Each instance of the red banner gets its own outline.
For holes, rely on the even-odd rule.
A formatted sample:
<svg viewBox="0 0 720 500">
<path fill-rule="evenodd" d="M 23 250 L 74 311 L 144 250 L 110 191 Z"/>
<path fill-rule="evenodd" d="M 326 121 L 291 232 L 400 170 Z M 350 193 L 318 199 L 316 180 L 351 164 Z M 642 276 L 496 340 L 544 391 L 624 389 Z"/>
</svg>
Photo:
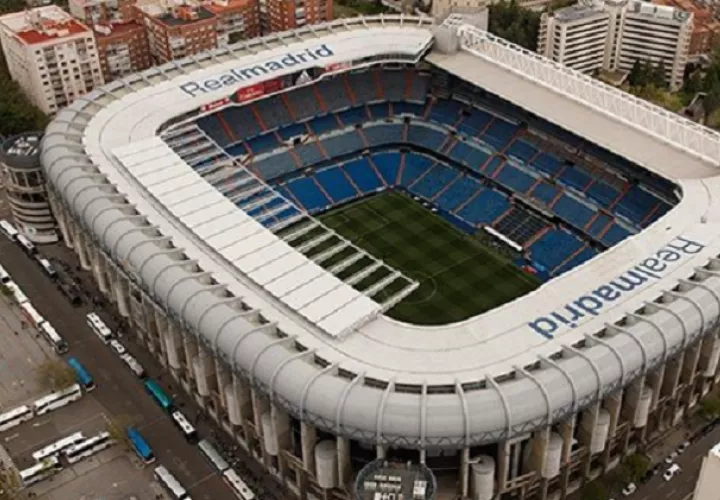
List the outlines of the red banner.
<svg viewBox="0 0 720 500">
<path fill-rule="evenodd" d="M 222 98 L 224 99 L 217 100 L 205 105 L 201 107 L 201 112 L 206 112 L 214 110 L 223 106 L 230 103 L 230 99 L 228 98 Z"/>
<path fill-rule="evenodd" d="M 264 84 L 260 83 L 247 87 L 238 90 L 236 94 L 236 99 L 239 103 L 248 101 L 260 97 L 265 94 Z"/>
<path fill-rule="evenodd" d="M 270 81 L 263 82 L 263 86 L 265 93 L 273 93 L 282 90 L 283 86 L 283 81 L 280 79 L 268 80 Z"/>
</svg>

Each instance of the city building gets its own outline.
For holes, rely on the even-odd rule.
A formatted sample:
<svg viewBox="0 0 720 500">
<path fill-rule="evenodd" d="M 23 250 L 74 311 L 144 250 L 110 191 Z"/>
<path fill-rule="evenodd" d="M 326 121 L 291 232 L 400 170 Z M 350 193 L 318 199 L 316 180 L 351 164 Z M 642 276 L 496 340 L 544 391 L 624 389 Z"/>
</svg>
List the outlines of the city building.
<svg viewBox="0 0 720 500">
<path fill-rule="evenodd" d="M 42 136 L 42 132 L 34 132 L 11 137 L 3 140 L 0 149 L 0 166 L 3 170 L 3 181 L 12 215 L 17 229 L 35 243 L 52 243 L 58 241 L 57 226 L 49 204 L 44 175 L 41 166 L 39 156 L 39 146 Z"/>
<path fill-rule="evenodd" d="M 715 11 L 707 4 L 697 0 L 655 0 L 653 3 L 672 7 L 692 13 L 694 22 L 689 51 L 689 59 L 694 62 L 702 62 L 702 59 L 710 54 L 713 48 L 720 40 L 720 22 L 716 17 Z"/>
<path fill-rule="evenodd" d="M 246 40 L 254 38 L 260 35 L 260 17 L 258 0 L 214 0 L 204 4 L 205 8 L 217 17 L 217 30 L 218 45 L 225 45 L 242 40 Z"/>
<path fill-rule="evenodd" d="M 303 26 L 325 22 L 333 19 L 333 0 L 259 0 L 259 7 L 261 27 L 263 33 L 281 32 L 298 28 Z"/>
<path fill-rule="evenodd" d="M 693 497 L 693 500 L 718 500 L 720 489 L 720 443 L 709 450 L 708 454 L 704 457 L 699 476 L 696 485 Z"/>
<path fill-rule="evenodd" d="M 601 70 L 628 72 L 638 60 L 664 66 L 667 83 L 672 90 L 677 90 L 682 85 L 684 70 L 688 60 L 693 30 L 693 14 L 674 7 L 654 5 L 640 0 L 589 0 L 549 13 L 543 13 L 538 41 L 538 52 L 553 60 L 583 72 L 593 74 Z"/>
<path fill-rule="evenodd" d="M 150 54 L 154 64 L 161 64 L 172 60 L 189 56 L 210 50 L 218 46 L 218 17 L 201 3 L 183 2 L 179 0 L 168 0 L 170 1 L 139 3 L 135 6 L 140 22 L 145 27 L 147 34 Z"/>
<path fill-rule="evenodd" d="M 720 134 L 582 74 L 514 46 L 451 15 L 440 27 L 426 17 L 391 15 L 343 19 L 251 40 L 239 48 L 219 47 L 204 57 L 188 58 L 123 79 L 60 112 L 46 130 L 40 156 L 62 237 L 128 325 L 127 332 L 168 370 L 163 377 L 190 397 L 267 471 L 303 498 L 351 498 L 358 472 L 372 461 L 424 464 L 436 477 L 437 498 L 518 499 L 562 498 L 675 427 L 720 380 L 720 260 L 720 205 L 717 162 Z M 491 257 L 490 249 L 502 246 L 502 275 L 495 278 L 503 294 L 512 273 L 535 271 L 542 287 L 480 310 L 463 310 L 464 301 L 481 291 L 471 276 L 443 282 L 439 273 L 459 264 L 455 247 L 433 246 L 418 223 L 427 216 L 462 239 L 484 234 L 493 244 L 469 260 L 471 270 Z M 365 230 L 339 236 L 326 222 L 333 211 L 347 221 L 353 208 L 378 196 L 400 197 L 410 208 L 394 227 L 412 232 L 412 242 L 386 228 L 396 209 L 366 211 L 363 223 L 381 237 L 380 257 L 368 248 Z M 387 259 L 413 265 L 426 287 Z M 452 292 L 444 308 L 433 302 L 444 287 Z M 445 321 L 445 313 L 463 308 L 461 321 Z"/>
<path fill-rule="evenodd" d="M 19 84 L 30 100 L 45 113 L 55 113 L 60 109 L 104 82 L 96 45 L 92 30 L 55 5 L 14 13 L 0 17 L 0 40 L 11 77 Z"/>
<path fill-rule="evenodd" d="M 110 81 L 119 77 L 146 69 L 151 66 L 151 61 L 147 33 L 144 27 L 135 19 L 136 13 L 134 8 L 135 0 L 71 0 L 68 5 L 72 15 L 92 28 L 96 39 L 99 58 L 105 80 Z"/>
</svg>

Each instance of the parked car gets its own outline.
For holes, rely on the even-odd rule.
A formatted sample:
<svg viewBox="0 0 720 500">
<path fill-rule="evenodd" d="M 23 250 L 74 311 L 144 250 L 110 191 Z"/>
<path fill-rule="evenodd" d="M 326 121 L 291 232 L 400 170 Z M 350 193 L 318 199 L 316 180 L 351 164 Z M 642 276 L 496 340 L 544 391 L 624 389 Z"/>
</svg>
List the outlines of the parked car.
<svg viewBox="0 0 720 500">
<path fill-rule="evenodd" d="M 111 348 L 114 352 L 120 356 L 121 356 L 127 352 L 126 348 L 117 340 L 113 339 L 109 341 L 109 344 Z"/>
<path fill-rule="evenodd" d="M 664 462 L 667 464 L 673 464 L 678 455 L 678 451 L 674 451 L 664 459 Z"/>
<path fill-rule="evenodd" d="M 672 464 L 665 472 L 663 475 L 663 479 L 666 481 L 669 481 L 673 479 L 676 475 L 680 473 L 682 469 L 680 467 L 678 464 Z"/>
<path fill-rule="evenodd" d="M 631 495 L 637 490 L 637 486 L 633 483 L 629 483 L 622 491 L 622 495 L 627 497 Z"/>
<path fill-rule="evenodd" d="M 687 450 L 687 449 L 690 445 L 691 444 L 690 441 L 686 441 L 682 443 L 681 443 L 677 449 L 677 451 L 676 449 L 678 455 L 682 454 L 683 452 Z"/>
</svg>

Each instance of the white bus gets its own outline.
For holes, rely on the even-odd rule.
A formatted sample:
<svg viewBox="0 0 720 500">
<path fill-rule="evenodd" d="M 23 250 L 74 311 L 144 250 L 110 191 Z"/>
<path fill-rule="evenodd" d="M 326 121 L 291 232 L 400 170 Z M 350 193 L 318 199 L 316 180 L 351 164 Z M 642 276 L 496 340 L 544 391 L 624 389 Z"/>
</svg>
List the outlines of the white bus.
<svg viewBox="0 0 720 500">
<path fill-rule="evenodd" d="M 54 267 L 51 262 L 47 259 L 38 255 L 36 258 L 37 262 L 39 263 L 43 270 L 48 276 L 49 278 L 53 279 L 57 278 L 57 273 Z"/>
<path fill-rule="evenodd" d="M 82 432 L 76 432 L 57 441 L 37 451 L 32 454 L 33 459 L 37 462 L 41 462 L 48 457 L 57 457 L 60 453 L 68 448 L 85 440 L 86 438 Z"/>
<path fill-rule="evenodd" d="M 198 443 L 198 447 L 203 455 L 217 471 L 221 474 L 230 468 L 230 465 L 211 443 L 207 440 L 202 440 Z"/>
<path fill-rule="evenodd" d="M 6 271 L 4 267 L 0 266 L 0 283 L 5 285 L 7 283 L 12 281 L 11 278 L 10 274 Z"/>
<path fill-rule="evenodd" d="M 41 323 L 45 321 L 43 317 L 37 310 L 30 302 L 25 302 L 20 305 L 21 312 L 30 325 L 34 327 L 39 329 Z"/>
<path fill-rule="evenodd" d="M 15 239 L 22 249 L 29 255 L 34 255 L 37 251 L 35 246 L 27 237 L 22 234 L 18 234 Z"/>
<path fill-rule="evenodd" d="M 67 448 L 64 452 L 64 455 L 69 464 L 73 464 L 83 459 L 91 456 L 113 445 L 115 442 L 107 431 L 103 431 L 97 435 Z"/>
<path fill-rule="evenodd" d="M 40 330 L 53 348 L 58 354 L 63 354 L 68 352 L 69 348 L 67 343 L 57 332 L 54 328 L 48 321 L 44 321 L 40 326 Z"/>
<path fill-rule="evenodd" d="M 12 281 L 10 281 L 4 284 L 11 291 L 16 303 L 20 305 L 29 301 L 28 297 L 26 296 L 17 284 Z"/>
<path fill-rule="evenodd" d="M 23 405 L 9 411 L 0 415 L 0 432 L 3 432 L 21 424 L 22 423 L 32 419 L 35 415 L 29 406 Z"/>
<path fill-rule="evenodd" d="M 253 500 L 256 498 L 255 494 L 241 478 L 233 469 L 227 469 L 222 475 L 223 478 L 227 485 L 232 489 L 236 496 L 242 500 Z"/>
<path fill-rule="evenodd" d="M 13 224 L 8 221 L 3 219 L 4 220 L 0 220 L 0 230 L 7 238 L 11 240 L 15 240 L 19 234 L 17 230 L 13 225 Z"/>
<path fill-rule="evenodd" d="M 129 353 L 122 354 L 120 357 L 125 363 L 129 368 L 137 377 L 142 379 L 145 378 L 146 374 L 144 367 Z"/>
<path fill-rule="evenodd" d="M 51 394 L 37 400 L 33 405 L 33 410 L 36 416 L 40 416 L 69 404 L 80 399 L 83 395 L 81 387 L 79 384 L 75 384 L 64 390 Z"/>
<path fill-rule="evenodd" d="M 88 325 L 101 340 L 106 344 L 113 338 L 113 332 L 109 329 L 105 323 L 97 314 L 93 312 L 86 315 L 86 321 Z"/>
<path fill-rule="evenodd" d="M 29 468 L 22 470 L 19 474 L 23 485 L 27 487 L 50 477 L 62 470 L 62 465 L 57 457 L 50 457 L 37 464 L 36 464 Z"/>
<path fill-rule="evenodd" d="M 195 428 L 190 423 L 187 419 L 181 412 L 176 410 L 171 413 L 171 417 L 176 426 L 180 429 L 187 441 L 192 443 L 197 442 L 197 432 Z"/>
<path fill-rule="evenodd" d="M 154 469 L 154 474 L 156 478 L 167 491 L 171 493 L 173 499 L 182 500 L 187 499 L 187 492 L 178 480 L 163 466 L 159 466 Z"/>
</svg>

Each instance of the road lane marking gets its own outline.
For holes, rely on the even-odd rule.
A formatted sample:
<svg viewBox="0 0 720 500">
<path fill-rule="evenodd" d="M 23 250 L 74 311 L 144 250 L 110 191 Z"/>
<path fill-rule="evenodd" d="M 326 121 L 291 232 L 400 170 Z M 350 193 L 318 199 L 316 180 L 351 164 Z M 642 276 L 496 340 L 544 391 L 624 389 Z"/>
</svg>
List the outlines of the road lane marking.
<svg viewBox="0 0 720 500">
<path fill-rule="evenodd" d="M 5 437 L 5 442 L 8 442 L 14 439 L 15 439 L 21 435 L 18 433 L 16 433 L 10 436 Z"/>
<path fill-rule="evenodd" d="M 666 493 L 666 498 L 673 500 L 674 498 L 674 496 L 677 491 L 677 489 L 673 489 Z"/>
</svg>

